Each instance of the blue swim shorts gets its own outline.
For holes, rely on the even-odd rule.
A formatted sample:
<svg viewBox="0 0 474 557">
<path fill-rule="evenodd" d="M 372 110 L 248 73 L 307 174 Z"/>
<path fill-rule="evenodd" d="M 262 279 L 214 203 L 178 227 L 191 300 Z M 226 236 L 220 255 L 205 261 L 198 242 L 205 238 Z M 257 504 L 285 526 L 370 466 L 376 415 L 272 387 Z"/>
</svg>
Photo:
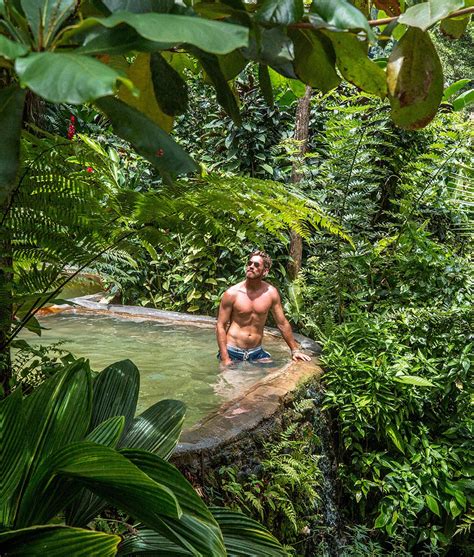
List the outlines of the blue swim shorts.
<svg viewBox="0 0 474 557">
<path fill-rule="evenodd" d="M 228 354 L 231 359 L 235 361 L 247 361 L 252 362 L 260 360 L 266 358 L 271 358 L 271 354 L 267 352 L 260 346 L 247 350 L 237 347 L 231 345 L 227 345 Z M 216 356 L 220 359 L 220 353 Z"/>
</svg>

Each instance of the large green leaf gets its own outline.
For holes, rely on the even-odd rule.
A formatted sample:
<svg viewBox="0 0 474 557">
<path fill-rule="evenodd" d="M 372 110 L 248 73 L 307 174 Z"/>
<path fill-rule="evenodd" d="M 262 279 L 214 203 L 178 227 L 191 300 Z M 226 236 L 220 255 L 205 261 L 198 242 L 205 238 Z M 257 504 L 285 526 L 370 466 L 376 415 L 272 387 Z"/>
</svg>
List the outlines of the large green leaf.
<svg viewBox="0 0 474 557">
<path fill-rule="evenodd" d="M 0 551 L 1 555 L 30 557 L 42 555 L 46 557 L 64 557 L 68 555 L 76 557 L 88 557 L 95 555 L 102 557 L 111 557 L 115 555 L 120 540 L 120 536 L 95 531 L 73 528 L 57 525 L 47 525 L 28 528 L 0 533 Z"/>
<path fill-rule="evenodd" d="M 143 451 L 124 449 L 121 452 L 149 476 L 172 490 L 180 503 L 183 513 L 179 521 L 163 518 L 162 526 L 155 529 L 167 538 L 186 549 L 195 555 L 225 556 L 226 554 L 221 532 L 215 520 L 192 486 L 175 467 L 157 456 Z"/>
<path fill-rule="evenodd" d="M 428 34 L 414 27 L 410 27 L 392 52 L 387 65 L 387 80 L 389 97 L 392 108 L 392 118 L 397 125 L 407 129 L 417 129 L 426 126 L 435 116 L 443 94 L 443 77 L 441 64 L 435 49 Z"/>
<path fill-rule="evenodd" d="M 140 112 L 113 97 L 106 97 L 96 101 L 97 107 L 108 116 L 117 134 L 131 143 L 137 152 L 143 156 L 162 172 L 175 176 L 179 174 L 184 174 L 196 171 L 198 167 L 187 153 L 160 128 Z"/>
<path fill-rule="evenodd" d="M 264 0 L 255 13 L 255 20 L 266 23 L 270 23 L 278 25 L 289 25 L 300 20 L 303 14 L 304 8 L 303 0 Z"/>
<path fill-rule="evenodd" d="M 297 76 L 305 83 L 326 93 L 336 87 L 341 82 L 335 68 L 335 53 L 329 40 L 320 33 L 316 31 L 304 30 L 298 30 L 290 33 L 290 36 L 294 43 L 295 55 L 294 65 Z"/>
<path fill-rule="evenodd" d="M 185 416 L 186 408 L 182 402 L 174 400 L 162 400 L 146 410 L 134 420 L 130 428 L 120 441 L 119 446 L 122 447 L 142 449 L 156 454 L 162 458 L 167 459 L 172 453 L 178 442 Z"/>
<path fill-rule="evenodd" d="M 139 51 L 160 48 L 160 44 L 152 42 L 142 38 L 135 30 L 127 25 L 120 25 L 109 29 L 110 28 L 97 27 L 90 31 L 86 36 L 83 45 L 76 49 L 74 52 L 85 55 L 108 55 L 125 54 L 134 50 Z"/>
<path fill-rule="evenodd" d="M 329 31 L 324 31 L 326 35 L 330 38 L 336 54 L 337 66 L 339 70 L 346 80 L 355 85 L 364 91 L 378 96 L 384 98 L 387 93 L 387 88 L 385 72 L 373 61 L 368 58 L 367 51 L 367 43 L 359 40 L 359 38 L 351 33 L 344 33 Z"/>
<path fill-rule="evenodd" d="M 107 503 L 100 497 L 91 492 L 83 487 L 66 511 L 66 522 L 68 525 L 81 526 L 86 526 L 93 518 L 97 516 Z M 87 435 L 86 440 L 102 445 L 110 447 L 115 447 L 123 431 L 125 420 L 124 416 L 115 416 L 98 425 L 92 432 Z"/>
<path fill-rule="evenodd" d="M 123 432 L 125 424 L 125 416 L 115 416 L 103 422 L 87 435 L 86 439 L 92 442 L 109 447 L 115 447 Z"/>
<path fill-rule="evenodd" d="M 210 510 L 220 527 L 223 534 L 228 557 L 246 557 L 254 555 L 260 557 L 286 557 L 288 554 L 275 537 L 266 530 L 262 525 L 242 514 L 225 508 L 212 507 Z"/>
<path fill-rule="evenodd" d="M 0 207 L 3 206 L 13 189 L 19 165 L 20 145 L 20 136 L 23 119 L 23 109 L 25 97 L 25 91 L 14 85 L 0 90 L 0 142 L 1 146 L 0 159 Z"/>
<path fill-rule="evenodd" d="M 22 405 L 22 398 L 21 389 L 17 388 L 15 392 L 0 402 L 0 501 L 6 501 L 16 489 L 21 478 L 28 458 L 28 449 L 26 435 L 26 423 Z"/>
<path fill-rule="evenodd" d="M 106 6 L 110 12 L 125 11 L 133 13 L 144 13 L 151 12 L 168 13 L 173 7 L 175 3 L 175 0 L 100 0 Z"/>
<path fill-rule="evenodd" d="M 293 66 L 294 54 L 294 49 L 293 44 L 282 27 L 276 27 L 268 29 L 261 29 L 258 34 L 252 34 L 248 49 L 241 50 L 245 57 L 271 67 L 276 71 L 286 77 L 292 79 L 297 79 Z"/>
<path fill-rule="evenodd" d="M 374 35 L 369 25 L 366 17 L 353 5 L 347 0 L 313 0 L 310 9 L 309 20 L 315 28 L 325 28 L 342 31 L 350 30 L 357 31 L 365 31 L 369 38 L 373 39 Z"/>
<path fill-rule="evenodd" d="M 42 461 L 37 470 L 29 482 L 21 501 L 17 516 L 16 527 L 25 527 L 38 523 L 44 523 L 50 520 L 73 499 L 81 487 L 87 488 L 154 529 L 161 524 L 160 519 L 168 517 L 177 520 L 181 515 L 181 509 L 173 492 L 167 487 L 149 477 L 121 454 L 111 448 L 84 441 L 68 445 Z"/>
<path fill-rule="evenodd" d="M 148 40 L 160 43 L 164 47 L 169 48 L 185 44 L 193 45 L 206 52 L 218 54 L 226 54 L 238 48 L 246 46 L 248 42 L 248 29 L 242 26 L 207 20 L 202 18 L 179 15 L 151 13 L 141 14 L 134 14 L 127 12 L 117 12 L 106 18 L 88 18 L 75 28 L 75 33 L 82 32 L 96 25 L 112 28 L 125 23 L 134 29 L 139 35 Z"/>
<path fill-rule="evenodd" d="M 428 0 L 430 1 L 420 3 L 410 7 L 402 14 L 399 17 L 398 22 L 413 27 L 419 28 L 424 32 L 438 21 L 444 18 L 454 11 L 458 10 L 464 6 L 464 0 Z"/>
<path fill-rule="evenodd" d="M 474 88 L 464 92 L 457 97 L 453 101 L 453 107 L 455 111 L 459 111 L 474 103 Z"/>
<path fill-rule="evenodd" d="M 453 83 L 445 89 L 443 95 L 442 100 L 445 102 L 449 101 L 450 97 L 455 94 L 462 89 L 472 81 L 466 77 L 465 79 L 461 79 Z"/>
<path fill-rule="evenodd" d="M 90 430 L 96 428 L 106 421 L 113 417 L 120 416 L 124 416 L 125 420 L 125 429 L 127 429 L 135 415 L 139 389 L 140 379 L 139 370 L 131 360 L 123 360 L 110 365 L 101 372 L 96 378 L 93 385 L 93 393 L 92 414 L 90 426 Z"/>
<path fill-rule="evenodd" d="M 92 390 L 89 366 L 84 360 L 78 360 L 52 377 L 36 388 L 30 396 L 26 398 L 24 402 L 26 412 L 27 432 L 31 454 L 29 463 L 30 473 L 48 456 L 67 444 L 82 439 L 85 435 L 88 429 L 91 414 Z"/>
<path fill-rule="evenodd" d="M 153 52 L 150 57 L 150 67 L 151 75 L 155 97 L 163 112 L 171 116 L 182 114 L 187 111 L 188 97 L 187 87 L 185 82 L 177 71 L 171 66 L 167 62 L 159 52 Z"/>
<path fill-rule="evenodd" d="M 23 56 L 28 53 L 28 48 L 22 44 L 11 40 L 4 36 L 0 34 L 0 56 L 10 60 L 14 60 L 18 57 Z"/>
<path fill-rule="evenodd" d="M 38 95 L 47 100 L 54 103 L 61 103 L 82 104 L 112 94 L 116 91 L 118 82 L 122 83 L 128 87 L 133 88 L 133 84 L 127 79 L 110 67 L 90 57 L 69 53 L 45 52 L 41 53 L 32 53 L 23 58 L 18 58 L 15 63 L 15 69 L 23 85 L 29 88 Z"/>
<path fill-rule="evenodd" d="M 215 55 L 207 53 L 195 48 L 190 51 L 194 54 L 199 61 L 213 85 L 216 91 L 216 97 L 218 102 L 237 125 L 241 125 L 241 118 L 240 113 L 235 96 L 224 76 L 221 70 L 218 59 Z"/>
<path fill-rule="evenodd" d="M 55 34 L 66 20 L 74 11 L 77 3 L 76 0 L 21 0 L 21 4 L 31 30 L 35 39 L 35 43 L 39 50 L 42 50 L 49 46 L 53 39 Z"/>
<path fill-rule="evenodd" d="M 117 556 L 134 555 L 146 555 L 150 556 L 154 555 L 162 557 L 183 557 L 192 556 L 193 553 L 174 543 L 155 531 L 143 528 L 138 528 L 135 533 L 125 536 L 118 549 Z"/>
<path fill-rule="evenodd" d="M 139 95 L 134 95 L 129 89 L 122 87 L 119 92 L 119 98 L 126 103 L 144 114 L 166 132 L 170 132 L 173 125 L 173 117 L 165 114 L 159 105 L 156 98 L 152 76 L 150 60 L 150 54 L 146 53 L 138 53 L 133 62 L 129 67 L 127 71 L 127 75 L 134 84 L 140 91 Z"/>
</svg>

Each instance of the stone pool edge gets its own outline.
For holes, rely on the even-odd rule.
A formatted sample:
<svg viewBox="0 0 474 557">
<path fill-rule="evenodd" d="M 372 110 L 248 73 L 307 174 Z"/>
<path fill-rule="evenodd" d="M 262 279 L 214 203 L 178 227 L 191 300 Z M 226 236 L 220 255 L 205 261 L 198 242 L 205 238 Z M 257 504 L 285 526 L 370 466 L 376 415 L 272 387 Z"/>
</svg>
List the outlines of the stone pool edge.
<svg viewBox="0 0 474 557">
<path fill-rule="evenodd" d="M 262 423 L 271 418 L 282 406 L 287 398 L 303 383 L 312 378 L 318 380 L 322 373 L 317 356 L 321 350 L 321 345 L 302 335 L 295 334 L 295 338 L 307 351 L 311 352 L 313 359 L 309 362 L 289 362 L 281 368 L 258 381 L 238 397 L 224 403 L 220 407 L 192 426 L 182 432 L 180 441 L 174 451 L 172 460 L 180 460 L 184 457 L 209 452 L 213 452 L 257 428 Z M 214 317 L 159 310 L 152 308 L 101 303 L 97 302 L 98 294 L 71 299 L 70 302 L 84 310 L 99 313 L 108 313 L 160 321 L 176 321 L 209 327 L 213 327 L 216 321 Z M 74 308 L 62 305 L 49 307 L 41 312 L 45 314 L 66 312 Z M 280 336 L 276 329 L 265 328 L 265 334 Z"/>
</svg>

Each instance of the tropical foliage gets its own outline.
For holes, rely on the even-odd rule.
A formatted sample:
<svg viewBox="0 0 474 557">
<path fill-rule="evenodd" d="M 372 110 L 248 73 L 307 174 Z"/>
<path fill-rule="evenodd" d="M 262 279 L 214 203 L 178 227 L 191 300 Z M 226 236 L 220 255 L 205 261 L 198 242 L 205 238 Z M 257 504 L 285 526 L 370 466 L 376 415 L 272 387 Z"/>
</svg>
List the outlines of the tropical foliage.
<svg viewBox="0 0 474 557">
<path fill-rule="evenodd" d="M 110 365 L 93 380 L 87 362 L 78 360 L 60 370 L 25 398 L 19 388 L 0 403 L 0 415 L 2 435 L 0 533 L 0 550 L 2 555 L 33 554 L 41 551 L 51 555 L 134 555 L 159 550 L 167 554 L 216 556 L 250 554 L 274 556 L 285 554 L 275 539 L 256 523 L 240 514 L 222 509 L 207 509 L 192 487 L 176 468 L 167 462 L 177 442 L 183 422 L 185 410 L 181 402 L 169 400 L 158 402 L 134 419 L 139 389 L 139 371 L 129 360 Z M 135 526 L 133 530 L 124 522 L 121 536 L 85 528 L 108 503 L 123 510 Z"/>
</svg>

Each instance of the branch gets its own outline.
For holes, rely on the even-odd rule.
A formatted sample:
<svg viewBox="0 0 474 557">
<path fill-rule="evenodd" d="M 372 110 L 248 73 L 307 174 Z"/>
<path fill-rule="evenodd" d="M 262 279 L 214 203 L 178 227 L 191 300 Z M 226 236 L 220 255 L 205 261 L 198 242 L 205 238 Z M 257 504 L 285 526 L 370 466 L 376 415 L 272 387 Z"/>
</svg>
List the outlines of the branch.
<svg viewBox="0 0 474 557">
<path fill-rule="evenodd" d="M 376 26 L 386 25 L 398 20 L 399 16 L 398 16 L 374 20 L 368 20 L 368 24 L 372 27 L 378 27 Z M 474 13 L 474 7 L 468 7 L 451 13 L 443 19 L 448 19 L 458 17 L 469 14 Z M 311 23 L 307 22 L 299 22 L 288 26 L 289 28 L 304 29 L 314 29 L 314 27 Z"/>
</svg>

